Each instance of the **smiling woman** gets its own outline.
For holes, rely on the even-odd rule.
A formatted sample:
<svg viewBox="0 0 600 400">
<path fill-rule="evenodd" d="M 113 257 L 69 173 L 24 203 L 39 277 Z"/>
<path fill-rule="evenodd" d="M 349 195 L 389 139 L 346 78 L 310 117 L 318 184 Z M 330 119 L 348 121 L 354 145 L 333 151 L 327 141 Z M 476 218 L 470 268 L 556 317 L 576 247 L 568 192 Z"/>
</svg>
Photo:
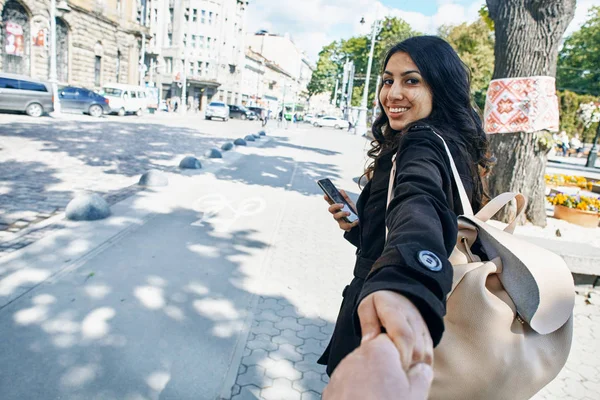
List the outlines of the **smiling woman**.
<svg viewBox="0 0 600 400">
<path fill-rule="evenodd" d="M 330 375 L 341 360 L 361 343 L 375 338 L 384 327 L 397 348 L 405 371 L 419 363 L 433 364 L 433 347 L 440 343 L 444 329 L 443 319 L 446 307 L 446 298 L 451 288 L 453 271 L 449 258 L 456 244 L 458 228 L 457 216 L 464 213 L 445 145 L 449 148 L 472 208 L 477 212 L 481 207 L 483 190 L 478 167 L 487 167 L 487 140 L 479 118 L 472 105 L 468 70 L 451 46 L 438 36 L 415 36 L 392 46 L 385 58 L 378 92 L 381 113 L 373 125 L 372 149 L 368 153 L 372 161 L 365 174 L 369 179 L 355 206 L 360 222 L 349 227 L 344 237 L 358 248 L 353 280 L 344 291 L 344 297 L 331 342 L 319 362 L 326 365 Z M 484 261 L 487 255 L 477 246 L 472 247 L 476 254 Z M 331 211 L 337 220 L 345 212 Z"/>
</svg>

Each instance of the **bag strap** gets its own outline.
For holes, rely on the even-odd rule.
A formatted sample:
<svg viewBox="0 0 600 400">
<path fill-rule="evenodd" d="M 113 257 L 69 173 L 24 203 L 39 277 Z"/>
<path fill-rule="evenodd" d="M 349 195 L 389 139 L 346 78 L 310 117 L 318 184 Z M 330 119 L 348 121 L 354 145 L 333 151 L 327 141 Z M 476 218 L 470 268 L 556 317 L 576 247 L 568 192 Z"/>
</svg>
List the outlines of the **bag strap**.
<svg viewBox="0 0 600 400">
<path fill-rule="evenodd" d="M 516 227 L 516 225 L 519 219 L 524 212 L 527 204 L 526 198 L 520 193 L 507 192 L 499 195 L 486 204 L 476 215 L 477 218 L 483 222 L 487 222 L 493 216 L 501 209 L 512 200 L 515 199 L 517 203 L 517 212 L 515 218 L 505 227 L 504 232 L 513 233 Z"/>
<path fill-rule="evenodd" d="M 473 216 L 473 212 L 472 207 L 461 179 L 455 164 L 451 153 L 444 139 L 433 130 L 432 131 L 442 142 L 449 160 L 454 180 L 458 190 L 461 204 L 463 211 L 463 215 L 469 216 Z M 390 172 L 386 209 L 389 205 L 393 196 L 393 188 L 396 172 L 396 155 L 394 155 L 392 161 L 392 168 Z M 388 231 L 387 226 L 386 227 L 386 239 Z"/>
</svg>

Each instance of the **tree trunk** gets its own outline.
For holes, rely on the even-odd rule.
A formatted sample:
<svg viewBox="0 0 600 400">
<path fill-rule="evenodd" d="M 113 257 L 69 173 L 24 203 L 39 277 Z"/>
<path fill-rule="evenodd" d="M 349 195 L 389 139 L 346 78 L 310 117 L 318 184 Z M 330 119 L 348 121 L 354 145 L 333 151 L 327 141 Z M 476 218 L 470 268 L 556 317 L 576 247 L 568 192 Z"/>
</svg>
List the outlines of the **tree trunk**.
<svg viewBox="0 0 600 400">
<path fill-rule="evenodd" d="M 576 0 L 486 0 L 490 15 L 495 25 L 495 65 L 493 79 L 540 76 L 556 77 L 556 66 L 560 41 L 567 27 L 574 15 Z M 514 191 L 523 193 L 529 199 L 525 215 L 534 225 L 545 226 L 546 222 L 545 205 L 545 188 L 544 177 L 547 149 L 538 143 L 538 133 L 511 133 L 490 135 L 490 147 L 497 159 L 497 163 L 487 181 L 489 193 L 493 197 L 503 192 Z M 508 222 L 515 213 L 511 210 L 502 210 L 497 217 L 502 221 Z"/>
</svg>

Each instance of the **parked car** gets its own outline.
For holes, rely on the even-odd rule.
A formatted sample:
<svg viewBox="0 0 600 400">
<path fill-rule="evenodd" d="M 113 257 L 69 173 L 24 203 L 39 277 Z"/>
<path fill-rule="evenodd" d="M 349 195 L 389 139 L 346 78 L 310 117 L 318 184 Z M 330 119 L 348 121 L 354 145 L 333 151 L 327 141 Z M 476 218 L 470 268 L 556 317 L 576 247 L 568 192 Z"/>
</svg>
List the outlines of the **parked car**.
<svg viewBox="0 0 600 400">
<path fill-rule="evenodd" d="M 5 73 L 0 73 L 0 110 L 24 112 L 33 117 L 39 117 L 54 110 L 52 88 L 49 83 L 34 79 L 27 76 Z"/>
<path fill-rule="evenodd" d="M 315 120 L 313 124 L 316 127 L 321 127 L 325 126 L 328 127 L 332 127 L 336 129 L 347 129 L 349 126 L 349 122 L 340 118 L 332 116 L 325 116 Z"/>
<path fill-rule="evenodd" d="M 306 123 L 313 123 L 315 119 L 315 116 L 312 114 L 305 114 L 303 118 L 303 121 Z"/>
<path fill-rule="evenodd" d="M 207 107 L 205 113 L 205 119 L 211 120 L 214 118 L 219 118 L 225 121 L 229 121 L 230 111 L 229 106 L 222 102 L 211 102 Z"/>
<path fill-rule="evenodd" d="M 251 119 L 252 111 L 249 110 L 243 106 L 239 105 L 229 105 L 230 117 L 233 118 L 238 118 L 243 120 L 250 119 Z"/>
<path fill-rule="evenodd" d="M 63 88 L 59 92 L 59 97 L 61 108 L 62 110 L 67 111 L 83 113 L 87 113 L 94 117 L 101 117 L 102 115 L 111 111 L 109 104 L 109 100 L 105 97 L 90 90 L 84 88 L 68 86 Z"/>
<path fill-rule="evenodd" d="M 100 94 L 109 100 L 110 112 L 116 113 L 120 116 L 124 116 L 128 113 L 134 113 L 139 116 L 143 114 L 147 108 L 148 102 L 148 98 L 145 87 L 139 86 L 120 84 L 108 84 L 103 86 L 102 90 Z"/>
<path fill-rule="evenodd" d="M 255 113 L 258 119 L 259 119 L 262 121 L 265 116 L 266 118 L 267 112 L 268 111 L 263 108 L 254 106 L 251 106 L 246 108 L 249 108 L 247 109 Z"/>
</svg>

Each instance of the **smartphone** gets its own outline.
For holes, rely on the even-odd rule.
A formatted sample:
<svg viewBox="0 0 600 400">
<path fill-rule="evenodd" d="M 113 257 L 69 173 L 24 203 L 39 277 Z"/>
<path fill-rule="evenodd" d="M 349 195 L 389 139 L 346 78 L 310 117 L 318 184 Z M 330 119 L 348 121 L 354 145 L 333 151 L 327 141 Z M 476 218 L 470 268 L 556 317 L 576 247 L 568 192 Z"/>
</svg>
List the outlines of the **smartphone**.
<svg viewBox="0 0 600 400">
<path fill-rule="evenodd" d="M 339 191 L 333 184 L 330 179 L 325 179 L 317 180 L 317 183 L 327 196 L 335 203 L 344 205 L 342 210 L 351 214 L 343 219 L 348 223 L 352 223 L 358 220 L 358 217 L 352 209 L 348 203 Z"/>
</svg>

